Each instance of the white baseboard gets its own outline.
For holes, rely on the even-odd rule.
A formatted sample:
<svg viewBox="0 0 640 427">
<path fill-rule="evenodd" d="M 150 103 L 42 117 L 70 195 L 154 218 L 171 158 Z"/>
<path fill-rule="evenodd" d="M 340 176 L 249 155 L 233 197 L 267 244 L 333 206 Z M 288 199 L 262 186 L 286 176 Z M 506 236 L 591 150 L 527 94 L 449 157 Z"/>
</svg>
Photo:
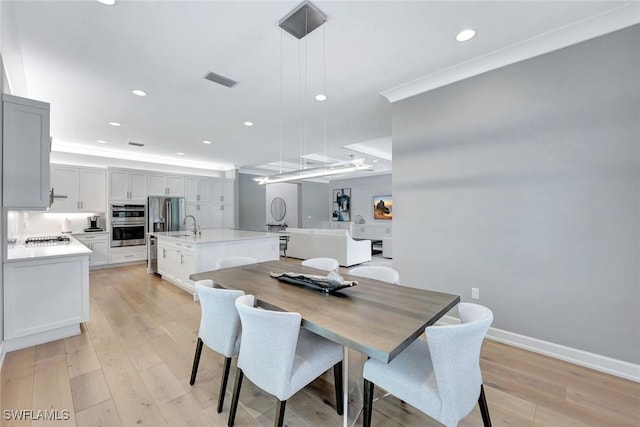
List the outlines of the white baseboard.
<svg viewBox="0 0 640 427">
<path fill-rule="evenodd" d="M 8 352 L 18 350 L 29 347 L 69 337 L 81 334 L 81 332 L 79 323 L 72 325 L 59 328 L 34 334 L 7 340 L 3 342 L 4 350 Z"/>
<path fill-rule="evenodd" d="M 5 343 L 6 342 L 2 341 L 0 343 L 0 371 L 1 371 L 5 357 L 6 352 L 5 351 Z"/>
<path fill-rule="evenodd" d="M 640 382 L 640 365 L 635 364 L 561 345 L 503 330 L 491 327 L 487 334 L 487 338 L 499 342 L 562 360 L 609 374 L 637 382 Z M 440 319 L 439 323 L 448 325 L 459 323 L 459 319 L 451 316 L 445 316 Z"/>
</svg>

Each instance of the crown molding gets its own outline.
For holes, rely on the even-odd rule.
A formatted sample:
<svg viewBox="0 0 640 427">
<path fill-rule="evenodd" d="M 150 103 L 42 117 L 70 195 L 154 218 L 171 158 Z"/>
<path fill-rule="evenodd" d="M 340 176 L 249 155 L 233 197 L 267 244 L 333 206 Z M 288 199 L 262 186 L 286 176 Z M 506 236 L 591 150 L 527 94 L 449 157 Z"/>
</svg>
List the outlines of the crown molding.
<svg viewBox="0 0 640 427">
<path fill-rule="evenodd" d="M 602 13 L 519 42 L 481 56 L 384 91 L 379 93 L 393 103 L 470 77 L 492 70 L 537 56 L 640 23 L 640 2 L 631 2 Z"/>
</svg>

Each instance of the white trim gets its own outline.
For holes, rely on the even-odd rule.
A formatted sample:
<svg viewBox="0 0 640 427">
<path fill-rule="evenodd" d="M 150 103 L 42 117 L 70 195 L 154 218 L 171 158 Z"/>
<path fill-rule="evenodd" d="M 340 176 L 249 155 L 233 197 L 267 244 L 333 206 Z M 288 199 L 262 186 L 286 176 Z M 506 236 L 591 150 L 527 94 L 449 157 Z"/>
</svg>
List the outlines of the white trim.
<svg viewBox="0 0 640 427">
<path fill-rule="evenodd" d="M 499 342 L 541 354 L 623 378 L 637 382 L 640 382 L 640 365 L 635 364 L 573 348 L 503 330 L 491 327 L 487 334 L 487 338 Z M 445 316 L 438 322 L 446 325 L 459 324 L 459 319 L 451 316 Z"/>
<path fill-rule="evenodd" d="M 1 341 L 3 342 L 0 342 L 0 371 L 1 371 L 5 357 L 6 354 L 5 349 L 5 341 Z"/>
<path fill-rule="evenodd" d="M 433 73 L 379 93 L 392 103 L 422 93 L 498 68 L 531 58 L 593 38 L 640 23 L 640 2 L 631 2 L 602 13 L 511 45 L 470 60 Z"/>
<path fill-rule="evenodd" d="M 77 335 L 81 334 L 80 326 L 78 323 L 73 325 L 67 326 L 25 336 L 7 340 L 4 342 L 7 352 L 18 350 L 29 347 Z"/>
</svg>

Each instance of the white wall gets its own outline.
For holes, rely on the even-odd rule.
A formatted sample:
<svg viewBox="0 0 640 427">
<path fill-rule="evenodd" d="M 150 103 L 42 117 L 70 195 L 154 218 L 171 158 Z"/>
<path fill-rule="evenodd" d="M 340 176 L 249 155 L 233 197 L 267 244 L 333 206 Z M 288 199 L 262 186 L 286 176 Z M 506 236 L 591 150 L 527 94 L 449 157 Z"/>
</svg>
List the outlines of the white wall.
<svg viewBox="0 0 640 427">
<path fill-rule="evenodd" d="M 351 188 L 351 220 L 353 221 L 356 215 L 361 215 L 367 224 L 391 225 L 394 221 L 386 220 L 373 220 L 373 202 L 374 196 L 388 195 L 392 195 L 392 174 L 384 174 L 365 177 L 330 181 L 329 201 L 332 201 L 332 194 L 333 189 L 344 188 Z M 328 205 L 329 212 L 331 212 L 331 204 Z"/>
<path fill-rule="evenodd" d="M 480 302 L 494 310 L 496 328 L 635 364 L 640 364 L 640 79 L 640 24 L 636 26 L 454 83 L 392 104 L 393 130 L 394 264 L 407 284 L 461 295 L 463 301 L 469 301 L 472 286 L 480 288 Z"/>
<path fill-rule="evenodd" d="M 298 198 L 299 184 L 284 183 L 266 184 L 266 212 L 265 225 L 268 223 L 281 223 L 282 221 L 276 221 L 272 218 L 270 208 L 272 200 L 276 197 L 280 197 L 283 198 L 286 204 L 286 212 L 284 220 L 289 227 L 297 228 L 299 225 L 299 200 Z"/>
</svg>

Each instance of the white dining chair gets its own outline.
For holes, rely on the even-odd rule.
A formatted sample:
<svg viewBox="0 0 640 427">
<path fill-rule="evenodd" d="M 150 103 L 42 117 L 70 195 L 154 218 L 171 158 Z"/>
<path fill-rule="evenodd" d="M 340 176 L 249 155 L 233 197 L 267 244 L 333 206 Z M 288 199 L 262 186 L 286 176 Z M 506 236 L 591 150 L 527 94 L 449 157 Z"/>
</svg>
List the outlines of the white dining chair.
<svg viewBox="0 0 640 427">
<path fill-rule="evenodd" d="M 239 256 L 229 256 L 231 257 L 226 257 L 218 259 L 216 263 L 216 269 L 220 269 L 236 267 L 245 265 L 254 264 L 259 261 L 255 258 L 251 257 Z"/>
<path fill-rule="evenodd" d="M 394 284 L 399 284 L 399 273 L 395 270 L 389 267 L 381 266 L 362 266 L 350 269 L 348 274 L 354 276 L 364 277 L 382 281 Z"/>
<path fill-rule="evenodd" d="M 222 411 L 232 357 L 238 355 L 240 339 L 240 320 L 234 301 L 245 293 L 240 290 L 229 290 L 214 288 L 212 280 L 202 280 L 195 283 L 195 288 L 201 304 L 201 319 L 191 377 L 189 385 L 195 384 L 201 354 L 204 345 L 214 351 L 223 355 L 225 359 L 218 400 L 217 413 Z"/>
<path fill-rule="evenodd" d="M 483 387 L 479 361 L 482 342 L 493 320 L 493 313 L 487 308 L 476 304 L 460 303 L 458 309 L 461 321 L 460 325 L 432 326 L 426 328 L 426 339 L 417 339 L 390 362 L 386 363 L 372 358 L 365 362 L 363 371 L 364 383 L 364 394 L 363 427 L 370 427 L 372 412 L 374 384 L 383 389 L 448 427 L 457 426 L 459 421 L 471 412 L 476 402 L 478 402 L 485 427 L 491 427 L 490 418 Z"/>
<path fill-rule="evenodd" d="M 343 353 L 342 346 L 309 331 L 301 327 L 301 315 L 297 313 L 265 310 L 254 307 L 255 299 L 253 295 L 245 295 L 235 300 L 242 327 L 242 338 L 238 359 L 234 389 L 228 423 L 229 427 L 233 426 L 237 409 L 242 382 L 244 375 L 254 384 L 266 392 L 275 396 L 278 401 L 274 425 L 279 427 L 283 424 L 286 401 L 292 396 L 333 366 L 336 398 L 336 407 L 338 415 L 343 414 L 342 385 L 342 367 Z"/>
<path fill-rule="evenodd" d="M 339 268 L 339 262 L 332 258 L 311 258 L 301 262 L 301 265 L 318 269 L 328 271 L 337 271 Z"/>
</svg>

